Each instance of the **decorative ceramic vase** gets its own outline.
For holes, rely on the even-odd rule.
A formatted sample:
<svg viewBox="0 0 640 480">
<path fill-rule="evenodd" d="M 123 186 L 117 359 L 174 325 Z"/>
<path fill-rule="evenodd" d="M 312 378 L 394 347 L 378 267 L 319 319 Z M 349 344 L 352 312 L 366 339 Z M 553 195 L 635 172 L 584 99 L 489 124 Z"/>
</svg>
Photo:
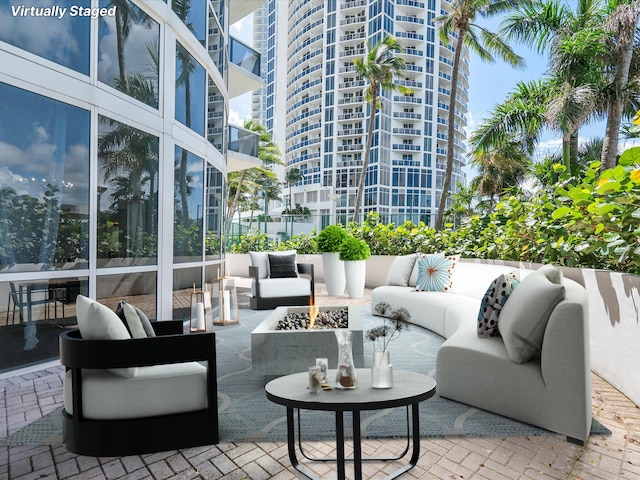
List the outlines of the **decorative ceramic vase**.
<svg viewBox="0 0 640 480">
<path fill-rule="evenodd" d="M 331 296 L 340 296 L 344 294 L 345 288 L 345 271 L 344 262 L 339 259 L 339 252 L 323 252 L 322 257 L 324 277 L 328 295 Z"/>
<path fill-rule="evenodd" d="M 352 352 L 352 331 L 345 329 L 336 329 L 335 331 L 338 347 L 338 362 L 336 376 L 336 388 L 341 389 L 355 389 L 358 385 L 355 366 L 354 364 Z"/>
<path fill-rule="evenodd" d="M 382 351 L 373 351 L 373 363 L 371 368 L 372 382 L 372 388 L 379 388 L 381 389 L 393 387 L 393 368 L 390 362 L 390 355 L 388 350 Z"/>
<path fill-rule="evenodd" d="M 366 270 L 366 260 L 359 260 L 355 261 L 344 261 L 344 267 L 349 298 L 355 299 L 356 298 L 362 298 L 364 293 Z"/>
</svg>

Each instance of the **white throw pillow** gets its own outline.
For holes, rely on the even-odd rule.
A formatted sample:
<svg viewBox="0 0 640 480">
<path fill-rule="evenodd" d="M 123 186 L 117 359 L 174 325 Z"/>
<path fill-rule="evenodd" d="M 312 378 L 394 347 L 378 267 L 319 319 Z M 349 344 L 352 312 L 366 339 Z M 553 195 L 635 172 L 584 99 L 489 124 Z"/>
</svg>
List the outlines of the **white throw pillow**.
<svg viewBox="0 0 640 480">
<path fill-rule="evenodd" d="M 269 277 L 269 261 L 268 254 L 277 255 L 286 255 L 297 254 L 296 250 L 290 250 L 286 251 L 266 252 L 248 252 L 251 260 L 252 266 L 259 268 L 258 277 L 260 279 L 265 279 Z"/>
<path fill-rule="evenodd" d="M 386 285 L 408 286 L 410 277 L 414 267 L 418 254 L 411 254 L 409 255 L 401 256 L 397 256 L 394 260 L 390 268 L 386 278 Z"/>
<path fill-rule="evenodd" d="M 131 337 L 137 339 L 143 338 L 147 338 L 147 334 L 144 329 L 142 322 L 135 309 L 131 304 L 125 303 L 123 307 L 125 318 L 129 327 L 131 333 Z"/>
<path fill-rule="evenodd" d="M 546 264 L 539 268 L 537 271 L 543 272 L 549 281 L 555 284 L 562 284 L 563 278 L 562 271 L 550 264 Z"/>
<path fill-rule="evenodd" d="M 80 332 L 83 339 L 92 340 L 126 340 L 132 338 L 126 328 L 118 316 L 113 311 L 97 302 L 82 295 L 78 295 L 76 301 L 76 315 Z M 123 368 L 109 369 L 110 372 L 124 377 L 135 377 L 137 373 L 137 367 Z"/>
<path fill-rule="evenodd" d="M 564 299 L 565 292 L 563 285 L 550 282 L 544 272 L 535 271 L 525 277 L 513 291 L 504 305 L 500 314 L 498 329 L 503 339 L 509 358 L 516 363 L 524 363 L 534 358 L 541 349 L 545 331 L 550 317 L 557 304 Z"/>
</svg>

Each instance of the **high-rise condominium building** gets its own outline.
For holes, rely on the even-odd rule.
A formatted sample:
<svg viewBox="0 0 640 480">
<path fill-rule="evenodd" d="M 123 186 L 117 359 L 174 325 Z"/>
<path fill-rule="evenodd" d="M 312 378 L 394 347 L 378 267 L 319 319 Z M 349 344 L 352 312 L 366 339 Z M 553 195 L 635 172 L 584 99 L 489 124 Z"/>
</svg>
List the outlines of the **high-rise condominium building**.
<svg viewBox="0 0 640 480">
<path fill-rule="evenodd" d="M 299 168 L 303 178 L 293 187 L 293 204 L 305 205 L 320 218 L 318 226 L 351 220 L 365 147 L 370 108 L 365 99 L 366 80 L 358 75 L 353 62 L 367 53 L 367 45 L 373 45 L 390 34 L 403 44 L 406 70 L 395 82 L 413 90 L 409 95 L 385 90 L 376 120 L 361 212 L 377 211 L 385 222 L 401 223 L 408 219 L 430 223 L 434 221 L 443 182 L 446 160 L 448 111 L 455 107 L 455 148 L 452 187 L 465 179 L 463 159 L 468 95 L 469 51 L 462 51 L 458 95 L 454 100 L 450 94 L 455 38 L 446 45 L 440 42 L 433 18 L 449 11 L 450 4 L 443 0 L 268 0 L 256 22 L 266 26 L 261 45 L 266 64 L 264 94 L 261 104 L 254 103 L 284 154 L 287 168 Z"/>
<path fill-rule="evenodd" d="M 141 309 L 153 320 L 188 320 L 192 291 L 209 285 L 224 263 L 222 244 L 226 172 L 257 165 L 257 135 L 229 125 L 229 99 L 260 86 L 259 55 L 229 35 L 229 26 L 261 6 L 262 0 L 73 0 L 0 1 L 0 297 L 3 303 L 0 318 L 4 347 L 0 353 L 0 371 L 57 357 L 58 327 L 75 324 L 75 298 L 81 292 L 113 308 L 124 298 Z"/>
</svg>

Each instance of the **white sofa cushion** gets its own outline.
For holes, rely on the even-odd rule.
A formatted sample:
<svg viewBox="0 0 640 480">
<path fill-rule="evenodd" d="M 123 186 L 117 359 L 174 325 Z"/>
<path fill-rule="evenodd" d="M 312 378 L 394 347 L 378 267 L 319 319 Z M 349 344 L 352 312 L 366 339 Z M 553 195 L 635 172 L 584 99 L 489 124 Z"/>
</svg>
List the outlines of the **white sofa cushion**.
<svg viewBox="0 0 640 480">
<path fill-rule="evenodd" d="M 386 285 L 409 286 L 409 282 L 418 256 L 417 254 L 409 254 L 411 255 L 397 256 L 394 260 L 387 274 L 386 281 Z"/>
<path fill-rule="evenodd" d="M 532 359 L 541 350 L 542 342 L 550 315 L 558 304 L 564 297 L 564 286 L 550 282 L 544 272 L 536 271 L 524 278 L 513 292 L 505 304 L 500 315 L 499 331 L 503 339 L 509 358 L 516 363 L 524 363 Z"/>
<path fill-rule="evenodd" d="M 287 296 L 287 297 L 302 296 L 306 296 L 311 295 L 311 283 L 309 279 L 302 277 L 296 278 L 271 278 L 260 280 L 260 298 L 271 298 Z"/>
<path fill-rule="evenodd" d="M 481 299 L 484 295 L 490 282 L 499 275 L 513 273 L 519 280 L 521 273 L 519 269 L 502 265 L 495 265 L 458 261 L 453 273 L 452 285 L 450 293 L 460 294 L 476 298 Z"/>
<path fill-rule="evenodd" d="M 97 302 L 82 295 L 78 295 L 76 301 L 76 314 L 79 328 L 82 338 L 88 340 L 125 340 L 132 338 L 122 322 L 115 312 Z M 135 377 L 137 373 L 136 366 L 131 368 L 125 368 L 109 369 L 111 373 L 125 377 Z"/>
<path fill-rule="evenodd" d="M 124 378 L 104 370 L 83 369 L 82 374 L 83 415 L 89 419 L 126 419 L 164 415 L 207 409 L 207 369 L 196 361 L 173 364 L 138 367 L 138 374 L 132 378 Z M 71 369 L 65 375 L 63 390 L 65 410 L 72 415 L 73 411 L 72 386 Z"/>
</svg>

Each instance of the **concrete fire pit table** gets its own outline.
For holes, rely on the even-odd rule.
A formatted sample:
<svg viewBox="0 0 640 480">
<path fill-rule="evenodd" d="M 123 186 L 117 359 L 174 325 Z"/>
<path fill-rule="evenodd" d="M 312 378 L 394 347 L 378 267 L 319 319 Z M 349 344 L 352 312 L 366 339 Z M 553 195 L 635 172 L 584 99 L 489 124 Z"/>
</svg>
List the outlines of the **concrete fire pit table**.
<svg viewBox="0 0 640 480">
<path fill-rule="evenodd" d="M 255 373 L 270 376 L 275 376 L 307 371 L 309 366 L 315 365 L 315 359 L 324 357 L 328 358 L 329 368 L 333 369 L 337 368 L 338 348 L 334 329 L 275 330 L 279 321 L 290 313 L 300 313 L 309 312 L 309 307 L 278 307 L 259 325 L 251 332 L 252 358 L 252 368 Z M 348 309 L 348 330 L 352 331 L 353 357 L 355 366 L 360 368 L 364 367 L 363 339 L 363 332 L 360 320 L 359 307 L 351 306 L 346 307 L 333 306 L 329 307 L 318 307 L 320 312 Z"/>
</svg>

